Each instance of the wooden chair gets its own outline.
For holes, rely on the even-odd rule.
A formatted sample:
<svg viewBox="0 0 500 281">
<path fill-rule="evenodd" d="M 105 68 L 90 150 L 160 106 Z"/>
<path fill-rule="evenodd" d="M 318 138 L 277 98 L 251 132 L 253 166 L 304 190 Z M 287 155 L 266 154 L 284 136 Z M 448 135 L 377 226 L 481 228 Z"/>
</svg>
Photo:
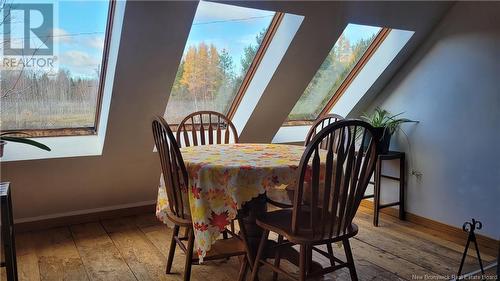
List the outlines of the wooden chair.
<svg viewBox="0 0 500 281">
<path fill-rule="evenodd" d="M 168 219 L 174 223 L 174 227 L 167 259 L 166 274 L 170 274 L 175 251 L 177 244 L 186 255 L 184 274 L 184 281 L 190 280 L 191 264 L 198 261 L 197 253 L 193 253 L 194 241 L 194 232 L 191 218 L 188 208 L 188 194 L 187 190 L 188 180 L 188 176 L 179 147 L 169 126 L 163 118 L 158 116 L 152 123 L 152 128 L 156 147 L 160 158 L 161 166 L 164 178 L 169 208 L 167 215 Z M 242 256 L 243 260 L 240 271 L 240 275 L 238 280 L 243 280 L 248 266 L 248 261 L 246 257 L 246 245 L 240 237 L 231 232 L 231 238 L 218 240 L 204 258 L 204 260 L 224 259 L 235 256 Z M 184 227 L 188 230 L 186 236 L 181 237 L 179 234 L 180 227 Z M 187 240 L 187 246 L 183 243 Z"/>
<path fill-rule="evenodd" d="M 257 218 L 256 223 L 264 230 L 254 263 L 251 280 L 255 281 L 260 264 L 268 266 L 275 272 L 281 273 L 293 278 L 290 274 L 280 268 L 280 249 L 294 245 L 300 245 L 299 272 L 299 280 L 303 281 L 307 278 L 321 276 L 344 267 L 349 268 L 351 280 L 358 280 L 350 245 L 349 239 L 357 234 L 358 228 L 352 221 L 355 215 L 374 169 L 378 155 L 378 140 L 373 138 L 373 128 L 368 123 L 357 120 L 342 120 L 329 125 L 319 132 L 308 144 L 300 162 L 299 168 L 298 187 L 294 194 L 293 209 L 284 209 L 267 213 L 262 218 Z M 274 265 L 262 258 L 270 230 L 278 234 L 278 243 L 275 247 L 275 257 Z M 341 260 L 333 255 L 333 251 L 324 251 L 316 246 L 323 245 L 329 245 L 335 242 L 342 242 L 345 251 L 346 261 Z M 312 254 L 313 250 L 329 258 L 331 265 L 312 272 Z M 334 147 L 334 142 L 329 142 L 326 152 L 320 149 L 321 144 L 326 138 L 339 140 Z"/>
<path fill-rule="evenodd" d="M 324 116 L 317 119 L 312 125 L 305 139 L 304 146 L 307 146 L 317 133 L 323 129 L 327 126 L 333 123 L 345 119 L 341 116 L 336 114 L 329 114 Z M 275 190 L 273 194 L 273 192 L 268 193 L 267 201 L 272 205 L 281 208 L 291 208 L 294 195 L 294 191 L 286 189 L 284 190 Z M 328 137 L 324 140 L 323 140 L 320 147 L 323 149 L 326 149 L 329 139 Z"/>
<path fill-rule="evenodd" d="M 226 116 L 220 113 L 212 111 L 199 111 L 190 114 L 181 121 L 177 129 L 176 137 L 180 147 L 185 146 L 187 147 L 192 145 L 194 146 L 212 144 L 219 144 L 238 143 L 238 134 L 234 125 Z"/>
<path fill-rule="evenodd" d="M 234 124 L 223 114 L 213 111 L 197 111 L 186 116 L 180 123 L 177 128 L 176 137 L 179 147 L 185 146 L 185 147 L 202 145 L 221 144 L 238 143 L 239 137 Z M 234 221 L 230 221 L 230 227 L 232 232 L 235 232 L 235 228 Z"/>
<path fill-rule="evenodd" d="M 327 126 L 333 123 L 345 119 L 341 116 L 336 114 L 328 114 L 326 115 L 321 117 L 315 120 L 315 121 L 311 127 L 306 137 L 304 144 L 304 146 L 307 146 L 312 139 L 313 139 L 316 134 Z M 327 145 L 328 138 L 322 142 L 322 149 L 326 149 Z"/>
</svg>

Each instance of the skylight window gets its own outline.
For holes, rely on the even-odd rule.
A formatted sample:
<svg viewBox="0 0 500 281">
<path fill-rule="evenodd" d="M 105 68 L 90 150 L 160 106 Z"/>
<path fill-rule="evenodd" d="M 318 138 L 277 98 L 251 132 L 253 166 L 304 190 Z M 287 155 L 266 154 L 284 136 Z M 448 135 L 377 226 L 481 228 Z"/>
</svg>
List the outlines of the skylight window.
<svg viewBox="0 0 500 281">
<path fill-rule="evenodd" d="M 294 125 L 302 123 L 307 123 L 318 118 L 321 113 L 328 113 L 350 82 L 369 59 L 371 55 L 389 31 L 388 29 L 371 26 L 352 24 L 348 24 L 309 84 L 304 92 L 290 113 L 284 125 Z"/>
<path fill-rule="evenodd" d="M 281 17 L 279 13 L 210 2 L 200 1 L 196 13 L 186 45 L 171 92 L 165 113 L 166 120 L 171 124 L 178 124 L 186 116 L 194 111 L 205 110 L 212 110 L 231 116 L 234 112 L 244 93 L 246 87 L 260 61 Z"/>
<path fill-rule="evenodd" d="M 112 18 L 114 1 L 56 1 L 46 4 L 46 9 L 24 13 L 24 9 L 32 9 L 34 4 L 22 4 L 20 0 L 17 4 L 4 6 L 2 19 L 5 19 L 2 34 L 3 63 L 0 76 L 1 92 L 1 131 L 11 130 L 28 132 L 33 136 L 83 135 L 96 134 L 104 81 L 110 25 Z M 25 36 L 28 23 L 32 30 L 27 39 Z M 36 30 L 37 25 L 42 26 Z M 29 14 L 29 19 L 24 17 Z M 4 63 L 7 58 L 9 63 Z"/>
</svg>

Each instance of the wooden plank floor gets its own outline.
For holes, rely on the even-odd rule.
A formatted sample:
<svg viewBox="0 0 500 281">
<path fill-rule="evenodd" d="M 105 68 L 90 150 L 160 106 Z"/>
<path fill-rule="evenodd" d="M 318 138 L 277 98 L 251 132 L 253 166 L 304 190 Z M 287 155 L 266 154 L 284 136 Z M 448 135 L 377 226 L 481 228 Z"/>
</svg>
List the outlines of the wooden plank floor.
<svg viewBox="0 0 500 281">
<path fill-rule="evenodd" d="M 70 281 L 87 280 L 182 280 L 184 256 L 180 250 L 176 251 L 176 256 L 173 267 L 174 275 L 165 275 L 164 271 L 171 230 L 157 221 L 153 215 L 136 216 L 102 221 L 21 234 L 17 235 L 19 279 L 25 281 L 52 280 L 66 280 Z M 360 280 L 414 280 L 418 278 L 429 279 L 456 273 L 461 256 L 462 246 L 425 231 L 422 227 L 382 214 L 380 227 L 376 228 L 371 225 L 372 214 L 369 210 L 361 208 L 355 220 L 360 229 L 359 234 L 351 241 L 358 274 Z M 234 258 L 228 261 L 211 262 L 193 266 L 191 280 L 198 281 L 212 280 L 223 281 L 235 280 L 238 272 L 238 260 Z M 347 269 L 324 276 L 323 280 L 350 280 Z M 476 268 L 475 259 L 470 255 L 465 266 L 465 272 Z M 271 273 L 267 270 L 262 270 L 261 280 L 271 280 Z M 325 265 L 330 261 L 320 256 L 315 256 L 316 260 Z M 484 255 L 483 259 L 488 263 L 494 260 L 493 256 Z M 345 259 L 341 249 L 334 247 L 340 258 Z M 296 269 L 285 262 L 287 270 L 294 273 Z M 489 270 L 488 275 L 493 276 L 495 270 Z M 6 277 L 2 269 L 2 280 Z"/>
</svg>

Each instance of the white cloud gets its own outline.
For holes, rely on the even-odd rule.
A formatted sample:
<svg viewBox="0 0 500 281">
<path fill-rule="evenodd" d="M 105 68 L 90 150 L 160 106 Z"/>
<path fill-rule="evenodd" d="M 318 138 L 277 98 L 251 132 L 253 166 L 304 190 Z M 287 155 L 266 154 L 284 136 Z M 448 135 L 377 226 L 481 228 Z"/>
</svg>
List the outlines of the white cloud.
<svg viewBox="0 0 500 281">
<path fill-rule="evenodd" d="M 60 59 L 60 63 L 62 64 L 74 66 L 86 66 L 97 65 L 100 63 L 98 59 L 85 52 L 75 50 L 71 50 L 66 52 L 61 55 Z"/>
<path fill-rule="evenodd" d="M 65 30 L 61 28 L 54 28 L 53 30 L 54 44 L 61 44 L 82 45 L 93 49 L 102 50 L 104 43 L 104 36 L 100 35 L 88 35 L 86 34 L 82 35 L 74 36 L 70 34 Z"/>
<path fill-rule="evenodd" d="M 76 50 L 72 50 L 63 53 L 58 61 L 58 65 L 63 68 L 70 70 L 73 76 L 79 76 L 94 77 L 96 74 L 98 69 L 101 62 L 98 58 L 89 54 L 88 53 Z"/>
<path fill-rule="evenodd" d="M 185 48 L 186 51 L 189 47 L 190 46 L 197 46 L 202 42 L 208 45 L 214 44 L 218 49 L 229 49 L 229 42 L 221 38 L 203 38 L 203 40 L 188 40 L 188 41 Z"/>
<path fill-rule="evenodd" d="M 237 42 L 242 45 L 246 46 L 251 45 L 256 45 L 256 35 L 254 34 L 248 34 L 243 36 L 242 36 L 239 38 L 238 38 Z"/>
<path fill-rule="evenodd" d="M 68 44 L 73 42 L 73 38 L 69 34 L 67 31 L 61 28 L 54 28 L 53 31 L 54 44 L 61 43 L 66 43 Z"/>
<path fill-rule="evenodd" d="M 102 36 L 86 36 L 82 38 L 81 39 L 81 43 L 85 46 L 99 50 L 102 50 L 104 45 L 104 37 Z"/>
</svg>

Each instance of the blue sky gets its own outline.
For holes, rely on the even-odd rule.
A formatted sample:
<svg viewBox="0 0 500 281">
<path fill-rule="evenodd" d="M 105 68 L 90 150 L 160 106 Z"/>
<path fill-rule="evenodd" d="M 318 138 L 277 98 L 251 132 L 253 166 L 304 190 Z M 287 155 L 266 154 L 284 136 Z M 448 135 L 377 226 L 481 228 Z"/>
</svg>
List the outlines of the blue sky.
<svg viewBox="0 0 500 281">
<path fill-rule="evenodd" d="M 361 39 L 366 39 L 379 32 L 380 28 L 380 27 L 371 26 L 354 24 L 348 24 L 344 30 L 344 35 L 353 43 Z"/>
<path fill-rule="evenodd" d="M 93 1 L 68 1 L 46 0 L 16 0 L 7 2 L 14 5 L 28 3 L 52 3 L 54 6 L 53 26 L 54 54 L 58 58 L 57 67 L 70 70 L 73 76 L 87 77 L 89 78 L 96 77 L 96 71 L 99 67 L 101 63 L 105 32 L 107 21 L 109 3 L 107 0 Z M 17 12 L 14 9 L 11 31 L 11 37 L 14 42 L 21 42 L 24 37 L 23 30 L 24 23 L 22 11 Z M 30 45 L 40 49 L 44 48 L 43 42 L 47 39 L 46 37 L 38 39 L 36 36 L 30 36 Z M 31 15 L 31 25 L 35 26 L 39 25 L 44 21 L 43 16 L 35 14 Z"/>
<path fill-rule="evenodd" d="M 59 42 L 59 47 L 60 67 L 67 68 L 76 76 L 95 76 L 96 72 L 101 63 L 108 12 L 109 5 L 108 1 L 59 1 L 58 6 L 58 15 L 59 23 L 55 38 L 56 42 Z"/>
<path fill-rule="evenodd" d="M 196 45 L 201 42 L 209 44 L 213 43 L 219 49 L 226 49 L 232 57 L 237 69 L 241 69 L 240 61 L 244 48 L 250 44 L 256 45 L 255 38 L 259 32 L 268 27 L 275 13 L 272 11 L 259 10 L 228 5 L 201 1 L 198 6 L 185 49 L 191 45 Z"/>
</svg>

